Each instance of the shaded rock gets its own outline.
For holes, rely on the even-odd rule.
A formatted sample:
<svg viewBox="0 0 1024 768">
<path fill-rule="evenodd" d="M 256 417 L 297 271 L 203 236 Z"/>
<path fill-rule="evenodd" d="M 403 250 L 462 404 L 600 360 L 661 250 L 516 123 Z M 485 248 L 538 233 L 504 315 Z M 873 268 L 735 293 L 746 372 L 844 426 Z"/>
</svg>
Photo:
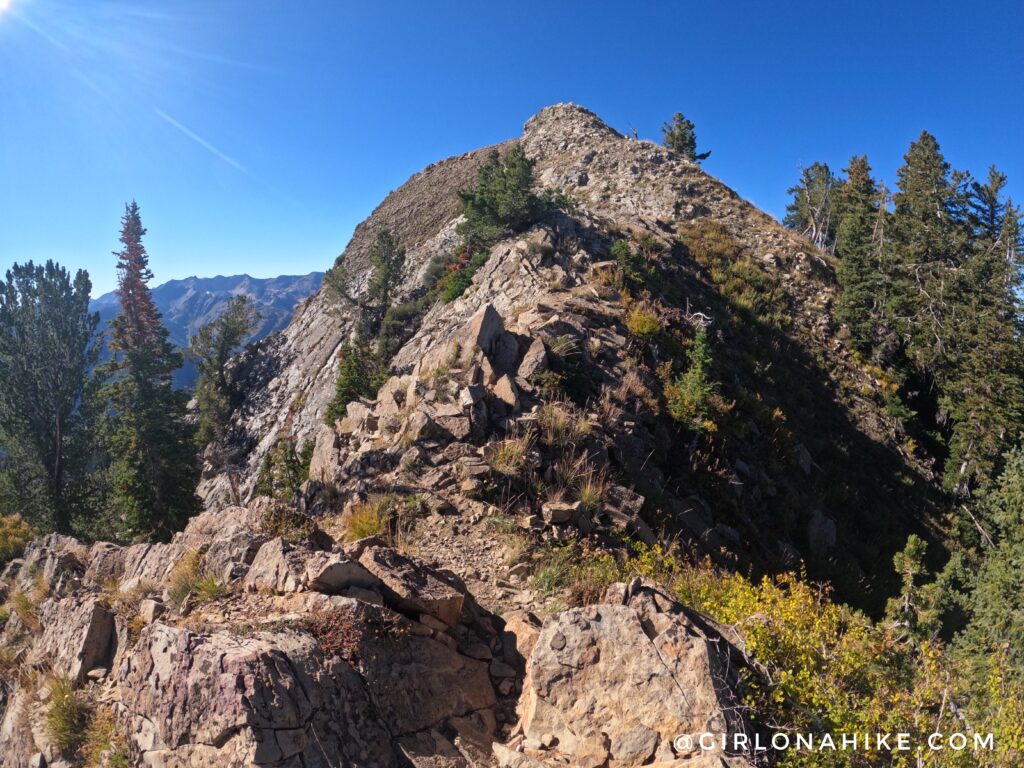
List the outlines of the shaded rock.
<svg viewBox="0 0 1024 768">
<path fill-rule="evenodd" d="M 278 537 L 263 544 L 251 564 L 244 581 L 245 589 L 252 592 L 269 591 L 281 594 L 298 591 L 302 586 L 306 577 L 306 568 L 302 557 L 290 545 Z"/>
<path fill-rule="evenodd" d="M 311 553 L 305 564 L 305 573 L 304 582 L 310 589 L 329 594 L 341 594 L 350 588 L 375 589 L 379 586 L 380 580 L 369 572 L 358 562 L 342 554 L 336 553 L 315 552 Z"/>
<path fill-rule="evenodd" d="M 516 373 L 517 377 L 527 380 L 536 374 L 543 372 L 547 369 L 547 353 L 543 341 L 539 338 L 534 338 L 527 349 L 519 365 Z"/>
<path fill-rule="evenodd" d="M 387 603 L 400 611 L 414 613 L 426 613 L 452 627 L 458 623 L 464 600 L 464 596 L 428 569 L 419 565 L 389 548 L 376 546 L 366 549 L 359 557 L 359 563 L 382 582 L 382 592 Z"/>
<path fill-rule="evenodd" d="M 583 505 L 578 501 L 574 502 L 547 502 L 543 503 L 541 511 L 545 522 L 549 524 L 563 524 L 571 522 L 581 509 Z"/>
</svg>

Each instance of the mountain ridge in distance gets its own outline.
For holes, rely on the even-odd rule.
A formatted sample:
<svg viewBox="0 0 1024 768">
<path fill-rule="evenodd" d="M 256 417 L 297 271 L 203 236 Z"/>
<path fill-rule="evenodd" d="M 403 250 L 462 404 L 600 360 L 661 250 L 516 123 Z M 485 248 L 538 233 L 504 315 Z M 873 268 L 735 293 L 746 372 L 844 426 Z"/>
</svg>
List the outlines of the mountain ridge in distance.
<svg viewBox="0 0 1024 768">
<path fill-rule="evenodd" d="M 321 288 L 324 272 L 312 272 L 304 275 L 283 275 L 266 278 L 257 278 L 246 274 L 205 277 L 192 276 L 168 281 L 152 288 L 152 293 L 173 344 L 182 349 L 187 347 L 191 338 L 201 327 L 217 318 L 223 311 L 228 301 L 236 295 L 248 295 L 260 313 L 260 321 L 245 343 L 257 341 L 286 327 L 297 305 Z M 116 291 L 110 291 L 90 301 L 90 309 L 100 313 L 99 330 L 106 330 L 120 308 Z M 192 387 L 198 375 L 191 363 L 187 361 L 173 378 L 177 387 Z"/>
</svg>

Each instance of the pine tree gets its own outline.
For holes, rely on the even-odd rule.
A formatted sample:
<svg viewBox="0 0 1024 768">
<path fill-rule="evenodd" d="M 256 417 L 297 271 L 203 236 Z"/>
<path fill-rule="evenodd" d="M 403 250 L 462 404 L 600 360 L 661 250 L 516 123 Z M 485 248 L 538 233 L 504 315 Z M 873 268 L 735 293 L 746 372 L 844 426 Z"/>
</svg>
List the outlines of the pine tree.
<svg viewBox="0 0 1024 768">
<path fill-rule="evenodd" d="M 785 226 L 798 232 L 809 239 L 819 250 L 830 251 L 835 241 L 836 233 L 838 193 L 841 185 L 827 164 L 816 162 L 802 170 L 800 182 L 786 191 L 793 196 L 793 200 L 787 207 L 787 214 L 783 222 Z"/>
<path fill-rule="evenodd" d="M 697 153 L 697 141 L 693 122 L 684 117 L 683 113 L 676 113 L 673 117 L 671 122 L 667 123 L 663 126 L 663 143 L 666 148 L 694 162 L 699 163 L 711 155 L 710 151 Z"/>
<path fill-rule="evenodd" d="M 875 240 L 881 212 L 878 187 L 871 175 L 871 169 L 865 156 L 854 156 L 845 170 L 847 178 L 840 191 L 840 206 L 842 213 L 837 229 L 836 254 L 839 258 L 837 269 L 837 279 L 843 290 L 837 309 L 837 319 L 848 327 L 850 335 L 850 346 L 865 355 L 871 351 L 875 336 L 875 327 L 878 321 L 877 304 L 881 280 Z"/>
<path fill-rule="evenodd" d="M 979 501 L 976 516 L 988 534 L 984 559 L 977 570 L 969 605 L 972 618 L 960 644 L 962 652 L 984 663 L 994 648 L 1009 648 L 1011 662 L 1017 677 L 1024 680 L 1024 570 L 1020 567 L 1024 559 L 1024 449 L 1018 447 L 1006 455 L 1002 473 Z"/>
<path fill-rule="evenodd" d="M 459 195 L 465 220 L 460 225 L 460 231 L 468 243 L 485 246 L 507 234 L 523 230 L 535 221 L 543 208 L 543 202 L 532 192 L 534 162 L 528 158 L 521 147 L 515 146 L 502 160 L 497 151 L 492 151 L 487 160 L 478 171 L 476 187 L 459 191 Z"/>
<path fill-rule="evenodd" d="M 956 344 L 954 314 L 958 302 L 953 278 L 965 248 L 965 229 L 957 214 L 960 207 L 957 187 L 935 138 L 926 131 L 909 147 L 903 166 L 897 171 L 898 190 L 894 195 L 890 247 L 891 289 L 888 314 L 902 338 L 905 350 L 917 367 L 931 376 L 941 378 L 951 349 Z"/>
<path fill-rule="evenodd" d="M 194 490 L 199 477 L 193 430 L 185 419 L 187 395 L 172 388 L 171 375 L 182 363 L 182 355 L 172 347 L 146 282 L 152 277 L 142 239 L 145 234 L 136 202 L 126 205 L 120 239 L 123 248 L 114 254 L 118 257 L 118 296 L 122 310 L 111 324 L 110 350 L 113 357 L 103 370 L 108 381 L 101 392 L 108 408 L 103 434 L 109 456 L 110 510 L 125 538 L 168 539 L 199 507 Z"/>
<path fill-rule="evenodd" d="M 79 269 L 73 280 L 68 271 L 49 260 L 45 265 L 15 264 L 0 285 L 0 453 L 10 480 L 4 501 L 13 505 L 6 513 L 19 513 L 41 529 L 69 533 L 73 515 L 84 512 L 87 461 L 91 453 L 91 432 L 86 405 L 90 384 L 90 370 L 97 360 L 98 346 L 93 342 L 99 315 L 89 312 L 90 282 L 87 273 Z"/>
<path fill-rule="evenodd" d="M 945 477 L 947 486 L 963 497 L 976 485 L 984 485 L 997 471 L 1000 457 L 1024 427 L 1024 350 L 1021 345 L 1021 255 L 1020 214 L 1011 202 L 1004 202 L 1000 196 L 1007 178 L 992 167 L 987 184 L 973 183 L 970 199 L 972 239 L 969 255 L 958 275 L 962 305 L 957 317 L 958 344 L 941 405 L 953 425 Z"/>
<path fill-rule="evenodd" d="M 194 361 L 199 372 L 195 393 L 199 414 L 197 439 L 200 446 L 223 439 L 232 407 L 230 388 L 226 373 L 228 361 L 250 334 L 260 319 L 259 313 L 245 295 L 233 297 L 219 317 L 201 328 L 191 340 L 188 356 Z"/>
</svg>

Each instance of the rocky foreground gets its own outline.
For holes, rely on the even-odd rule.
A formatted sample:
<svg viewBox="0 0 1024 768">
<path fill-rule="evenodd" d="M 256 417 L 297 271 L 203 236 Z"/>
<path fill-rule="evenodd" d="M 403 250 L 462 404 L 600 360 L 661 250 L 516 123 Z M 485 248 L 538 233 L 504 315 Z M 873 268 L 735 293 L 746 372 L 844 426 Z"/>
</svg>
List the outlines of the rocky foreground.
<svg viewBox="0 0 1024 768">
<path fill-rule="evenodd" d="M 529 611 L 511 612 L 502 618 L 480 607 L 455 573 L 432 569 L 373 538 L 340 545 L 320 530 L 308 529 L 300 539 L 267 534 L 269 507 L 264 501 L 251 508 L 234 507 L 197 516 L 171 543 L 120 547 L 101 542 L 90 547 L 55 534 L 34 543 L 3 572 L 8 595 L 34 595 L 36 611 L 12 613 L 0 637 L 6 655 L 0 757 L 9 768 L 74 765 L 46 728 L 54 675 L 74 682 L 99 707 L 109 709 L 125 741 L 110 746 L 135 764 L 158 766 L 289 766 L 666 765 L 695 766 L 745 765 L 738 757 L 678 754 L 672 746 L 677 735 L 742 730 L 730 686 L 739 656 L 711 625 L 647 583 L 615 584 L 598 604 L 560 612 L 541 624 Z M 224 586 L 204 595 L 203 576 Z"/>
</svg>

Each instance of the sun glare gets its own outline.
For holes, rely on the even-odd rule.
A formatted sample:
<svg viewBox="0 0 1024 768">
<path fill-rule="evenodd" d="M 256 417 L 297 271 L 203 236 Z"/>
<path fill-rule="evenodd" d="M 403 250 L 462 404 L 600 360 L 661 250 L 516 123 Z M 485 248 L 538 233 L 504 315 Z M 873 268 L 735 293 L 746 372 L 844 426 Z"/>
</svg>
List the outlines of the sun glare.
<svg viewBox="0 0 1024 768">
<path fill-rule="evenodd" d="M 9 10 L 12 4 L 13 0 L 0 0 L 0 15 L 8 10 Z"/>
</svg>

